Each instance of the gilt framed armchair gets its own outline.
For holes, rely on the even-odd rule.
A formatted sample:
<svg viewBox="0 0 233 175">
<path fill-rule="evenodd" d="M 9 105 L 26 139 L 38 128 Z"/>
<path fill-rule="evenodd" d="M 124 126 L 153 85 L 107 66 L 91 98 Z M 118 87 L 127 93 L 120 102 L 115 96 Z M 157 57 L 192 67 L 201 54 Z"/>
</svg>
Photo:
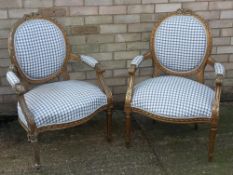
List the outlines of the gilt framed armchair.
<svg viewBox="0 0 233 175">
<path fill-rule="evenodd" d="M 219 116 L 219 107 L 222 82 L 224 75 L 224 68 L 222 64 L 216 62 L 210 57 L 212 45 L 212 40 L 210 30 L 205 20 L 200 16 L 189 10 L 180 9 L 175 12 L 173 12 L 164 17 L 155 24 L 152 30 L 150 38 L 150 49 L 146 54 L 137 56 L 132 61 L 129 70 L 129 74 L 128 87 L 125 100 L 126 134 L 126 144 L 129 145 L 131 138 L 131 113 L 134 112 L 158 121 L 177 124 L 188 124 L 192 123 L 196 125 L 199 123 L 206 123 L 210 124 L 210 128 L 208 149 L 208 160 L 212 161 Z M 153 74 L 151 78 L 134 85 L 135 81 L 135 73 L 142 61 L 148 59 L 152 59 L 153 69 Z M 215 86 L 215 91 L 204 84 L 204 73 L 206 65 L 210 65 L 214 68 L 216 77 Z M 196 77 L 195 80 L 190 79 L 187 77 Z"/>
<path fill-rule="evenodd" d="M 40 167 L 40 156 L 38 142 L 38 135 L 42 132 L 67 128 L 83 124 L 89 120 L 97 113 L 101 111 L 106 111 L 107 115 L 107 139 L 111 140 L 111 132 L 112 102 L 112 94 L 109 88 L 105 85 L 103 76 L 104 70 L 101 69 L 97 60 L 92 57 L 81 55 L 76 55 L 71 53 L 70 45 L 63 27 L 53 19 L 34 13 L 26 15 L 15 24 L 11 31 L 8 42 L 9 54 L 12 61 L 6 76 L 8 81 L 17 94 L 18 98 L 17 110 L 19 122 L 26 131 L 28 136 L 28 139 L 32 144 L 34 152 L 34 162 L 35 167 Z M 81 61 L 93 68 L 96 72 L 98 86 L 82 81 L 69 79 L 69 74 L 67 70 L 67 64 L 69 60 L 77 61 Z"/>
</svg>

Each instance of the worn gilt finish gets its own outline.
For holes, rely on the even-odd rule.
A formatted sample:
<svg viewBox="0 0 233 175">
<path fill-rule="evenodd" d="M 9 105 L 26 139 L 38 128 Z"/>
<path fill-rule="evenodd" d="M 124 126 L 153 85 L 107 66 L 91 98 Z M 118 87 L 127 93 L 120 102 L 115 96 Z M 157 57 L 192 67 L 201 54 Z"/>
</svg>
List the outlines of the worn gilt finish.
<svg viewBox="0 0 233 175">
<path fill-rule="evenodd" d="M 200 76 L 204 76 L 204 70 L 209 56 L 211 52 L 212 46 L 212 40 L 210 30 L 207 23 L 206 22 L 202 17 L 192 12 L 191 10 L 180 9 L 175 12 L 171 13 L 166 16 L 162 18 L 156 23 L 155 24 L 152 30 L 150 38 L 150 48 L 152 57 L 154 64 L 155 70 L 158 69 L 162 74 L 162 72 L 170 75 L 183 76 L 187 76 L 196 75 L 198 80 L 200 79 L 201 81 L 205 78 Z M 207 46 L 204 58 L 203 59 L 201 64 L 196 68 L 190 71 L 182 72 L 173 71 L 169 69 L 168 69 L 159 62 L 158 58 L 156 58 L 156 51 L 154 46 L 155 33 L 157 29 L 164 20 L 172 16 L 176 16 L 174 15 L 189 15 L 193 16 L 200 21 L 203 25 L 205 29 L 207 38 Z"/>
<path fill-rule="evenodd" d="M 113 105 L 112 98 L 112 94 L 108 86 L 104 83 L 104 79 L 103 75 L 104 71 L 98 63 L 94 68 L 96 72 L 97 82 L 100 87 L 107 97 L 107 105 L 103 106 L 90 115 L 80 120 L 64 124 L 59 124 L 46 126 L 38 128 L 35 123 L 33 115 L 28 108 L 25 99 L 23 95 L 31 89 L 33 85 L 40 84 L 52 81 L 69 80 L 69 75 L 67 69 L 67 65 L 68 61 L 80 61 L 80 55 L 73 54 L 70 50 L 70 45 L 68 39 L 64 30 L 62 26 L 53 19 L 43 16 L 37 13 L 31 13 L 33 14 L 26 15 L 15 24 L 12 29 L 9 36 L 8 41 L 8 49 L 11 60 L 11 64 L 8 69 L 15 72 L 20 79 L 21 83 L 16 85 L 15 88 L 18 97 L 18 101 L 24 115 L 28 124 L 28 127 L 26 126 L 19 120 L 19 122 L 26 131 L 28 136 L 28 141 L 32 143 L 34 155 L 34 166 L 39 169 L 40 165 L 40 154 L 38 142 L 38 135 L 43 132 L 48 131 L 63 129 L 80 125 L 88 121 L 99 112 L 106 111 L 107 133 L 107 140 L 110 141 L 111 139 L 111 133 L 112 111 Z M 56 25 L 62 32 L 65 40 L 66 46 L 66 56 L 63 65 L 60 70 L 48 77 L 41 79 L 31 79 L 26 75 L 21 70 L 16 58 L 14 44 L 14 35 L 18 26 L 24 22 L 28 20 L 32 20 L 33 19 L 44 19 L 49 21 Z"/>
<path fill-rule="evenodd" d="M 24 15 L 24 17 L 16 22 L 14 26 L 12 27 L 8 40 L 8 49 L 11 60 L 11 61 L 16 68 L 19 73 L 21 77 L 29 83 L 34 84 L 38 84 L 46 82 L 53 79 L 58 76 L 63 74 L 66 70 L 67 64 L 69 60 L 70 52 L 71 54 L 70 45 L 68 39 L 66 36 L 66 34 L 63 28 L 56 20 L 46 17 L 43 16 L 37 13 L 32 13 L 29 15 Z M 66 56 L 65 58 L 62 66 L 61 69 L 49 76 L 45 78 L 41 79 L 32 79 L 23 73 L 23 71 L 21 70 L 17 60 L 16 57 L 14 45 L 14 36 L 17 29 L 19 25 L 20 25 L 26 21 L 28 20 L 32 20 L 33 19 L 45 19 L 51 22 L 57 26 L 62 32 L 65 40 L 66 48 Z"/>
<path fill-rule="evenodd" d="M 212 47 L 212 40 L 210 30 L 207 24 L 203 18 L 190 10 L 179 9 L 175 12 L 171 13 L 164 17 L 159 20 L 154 26 L 151 33 L 150 42 L 150 51 L 144 54 L 144 59 L 152 59 L 153 69 L 154 69 L 152 77 L 157 76 L 163 73 L 170 75 L 183 76 L 190 76 L 195 75 L 198 82 L 204 83 L 204 71 L 207 64 L 213 67 L 215 62 L 210 56 Z M 191 15 L 197 18 L 202 23 L 206 30 L 207 40 L 207 46 L 204 58 L 203 58 L 202 62 L 198 67 L 193 70 L 185 72 L 178 72 L 168 69 L 159 63 L 159 61 L 156 57 L 154 46 L 154 34 L 156 30 L 162 21 L 167 18 L 176 15 Z M 163 116 L 155 115 L 146 111 L 131 107 L 131 103 L 132 99 L 135 80 L 135 74 L 137 70 L 136 65 L 131 65 L 129 69 L 129 73 L 128 86 L 125 101 L 125 107 L 124 107 L 126 119 L 126 127 L 125 131 L 126 137 L 126 145 L 129 146 L 131 138 L 131 113 L 134 112 L 148 117 L 158 121 L 177 124 L 195 124 L 196 129 L 198 123 L 209 123 L 210 127 L 208 151 L 208 160 L 212 161 L 213 158 L 214 146 L 216 138 L 217 128 L 219 116 L 219 109 L 221 90 L 222 83 L 223 77 L 218 75 L 216 79 L 215 94 L 215 100 L 212 107 L 212 116 L 209 120 L 209 118 L 198 117 L 194 119 L 176 119 Z"/>
</svg>

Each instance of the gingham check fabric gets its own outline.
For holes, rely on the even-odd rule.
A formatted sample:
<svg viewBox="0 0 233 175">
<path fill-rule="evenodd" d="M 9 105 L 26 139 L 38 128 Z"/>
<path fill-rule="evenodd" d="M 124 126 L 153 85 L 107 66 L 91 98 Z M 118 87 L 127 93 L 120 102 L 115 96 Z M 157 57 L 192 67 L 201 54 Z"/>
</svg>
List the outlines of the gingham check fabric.
<svg viewBox="0 0 233 175">
<path fill-rule="evenodd" d="M 220 63 L 216 63 L 214 64 L 215 74 L 220 76 L 224 76 L 225 72 L 225 70 L 224 66 Z"/>
<path fill-rule="evenodd" d="M 18 27 L 14 36 L 14 43 L 16 55 L 16 58 L 22 70 L 29 78 L 34 79 L 41 79 L 49 76 L 59 70 L 63 64 L 66 53 L 66 46 L 65 42 L 64 37 L 61 31 L 56 25 L 49 21 L 44 19 L 32 19 L 34 20 L 29 20 L 23 23 Z"/>
<path fill-rule="evenodd" d="M 165 67 L 171 70 L 180 72 L 189 71 L 198 67 L 201 63 L 205 54 L 206 49 L 207 45 L 207 41 L 205 29 L 199 20 L 192 16 L 172 16 L 163 21 L 160 25 L 155 33 L 155 38 L 154 40 L 156 56 L 161 64 Z"/>
<path fill-rule="evenodd" d="M 15 88 L 16 85 L 20 83 L 20 80 L 17 76 L 13 71 L 8 71 L 6 75 L 7 80 L 12 87 L 13 88 Z"/>
<path fill-rule="evenodd" d="M 183 119 L 201 117 L 210 118 L 212 113 L 212 104 L 214 100 L 214 91 L 208 87 L 192 80 L 181 77 L 171 76 L 160 76 L 162 77 L 152 78 L 147 80 L 140 83 L 135 86 L 134 93 L 132 100 L 131 106 L 149 112 L 153 114 L 171 118 Z"/>
<path fill-rule="evenodd" d="M 88 65 L 94 68 L 95 66 L 98 62 L 95 58 L 88 56 L 84 55 L 80 55 L 81 60 L 87 64 Z"/>
<path fill-rule="evenodd" d="M 131 64 L 135 65 L 137 67 L 140 65 L 144 58 L 143 55 L 139 55 L 139 56 L 134 57 L 132 61 L 131 60 Z"/>
<path fill-rule="evenodd" d="M 49 125 L 67 123 L 85 118 L 94 112 L 101 107 L 107 104 L 107 98 L 105 94 L 96 86 L 86 82 L 75 80 L 68 80 L 70 81 L 65 81 L 46 84 L 39 86 L 33 89 L 25 94 L 25 99 L 29 109 L 35 117 L 34 119 L 37 127 L 47 126 Z M 18 115 L 20 120 L 27 126 L 27 123 L 20 107 L 18 103 Z"/>
</svg>

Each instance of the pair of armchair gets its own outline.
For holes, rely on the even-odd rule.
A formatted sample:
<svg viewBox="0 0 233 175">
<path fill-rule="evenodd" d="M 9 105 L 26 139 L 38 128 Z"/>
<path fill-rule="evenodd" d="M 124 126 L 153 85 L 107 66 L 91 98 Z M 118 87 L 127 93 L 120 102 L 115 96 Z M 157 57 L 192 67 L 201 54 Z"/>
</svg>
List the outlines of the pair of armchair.
<svg viewBox="0 0 233 175">
<path fill-rule="evenodd" d="M 91 57 L 83 55 L 76 55 L 71 53 L 70 46 L 65 33 L 61 25 L 54 20 L 37 14 L 31 14 L 18 21 L 12 29 L 9 39 L 9 52 L 12 63 L 6 76 L 8 81 L 15 90 L 18 95 L 18 110 L 19 122 L 27 132 L 29 141 L 33 144 L 35 166 L 40 167 L 40 161 L 38 139 L 39 133 L 46 131 L 67 128 L 82 124 L 87 121 L 98 112 L 102 111 L 106 111 L 107 115 L 107 139 L 111 141 L 111 134 L 112 112 L 113 105 L 111 92 L 104 82 L 103 71 L 100 67 L 98 61 Z M 129 75 L 128 88 L 126 94 L 125 105 L 124 109 L 126 118 L 126 144 L 130 145 L 131 125 L 131 112 L 138 113 L 159 121 L 184 124 L 189 123 L 210 123 L 209 150 L 209 161 L 213 160 L 212 159 L 219 115 L 219 108 L 221 89 L 221 85 L 224 73 L 224 67 L 219 63 L 215 63 L 210 57 L 212 43 L 210 31 L 206 23 L 203 18 L 188 10 L 179 9 L 175 12 L 168 15 L 155 24 L 151 34 L 150 47 L 150 51 L 143 55 L 137 56 L 132 60 Z M 69 75 L 67 69 L 67 64 L 69 60 L 80 60 L 91 67 L 96 70 L 97 80 L 99 87 L 86 82 L 75 80 L 69 80 Z M 135 73 L 141 63 L 144 59 L 152 59 L 154 70 L 151 78 L 140 83 L 134 87 Z M 215 92 L 204 84 L 204 69 L 208 63 L 214 67 L 216 75 L 216 87 Z M 191 80 L 185 77 L 196 75 L 197 81 Z"/>
</svg>

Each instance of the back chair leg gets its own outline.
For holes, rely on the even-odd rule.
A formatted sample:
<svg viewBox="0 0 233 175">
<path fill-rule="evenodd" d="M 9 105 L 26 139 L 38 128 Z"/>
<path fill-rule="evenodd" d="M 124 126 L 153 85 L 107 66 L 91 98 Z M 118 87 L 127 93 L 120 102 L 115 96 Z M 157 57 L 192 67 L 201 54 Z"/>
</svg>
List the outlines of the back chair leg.
<svg viewBox="0 0 233 175">
<path fill-rule="evenodd" d="M 125 123 L 126 121 L 125 126 L 125 138 L 126 146 L 129 147 L 130 146 L 131 138 L 131 113 L 130 112 L 126 112 L 125 121 L 126 119 Z"/>
<path fill-rule="evenodd" d="M 108 111 L 105 113 L 107 113 L 106 117 L 107 125 L 107 140 L 110 142 L 112 139 L 112 108 L 108 107 L 110 108 L 106 110 Z"/>
<path fill-rule="evenodd" d="M 210 163 L 213 159 L 213 155 L 214 149 L 216 138 L 217 130 L 217 126 L 211 126 L 209 135 L 209 139 L 208 152 L 208 160 Z"/>
<path fill-rule="evenodd" d="M 38 135 L 36 134 L 31 134 L 33 135 L 28 134 L 28 139 L 29 141 L 32 145 L 34 157 L 34 163 L 33 167 L 36 169 L 40 169 L 41 164 L 40 163 L 40 150 L 38 142 Z"/>
</svg>

